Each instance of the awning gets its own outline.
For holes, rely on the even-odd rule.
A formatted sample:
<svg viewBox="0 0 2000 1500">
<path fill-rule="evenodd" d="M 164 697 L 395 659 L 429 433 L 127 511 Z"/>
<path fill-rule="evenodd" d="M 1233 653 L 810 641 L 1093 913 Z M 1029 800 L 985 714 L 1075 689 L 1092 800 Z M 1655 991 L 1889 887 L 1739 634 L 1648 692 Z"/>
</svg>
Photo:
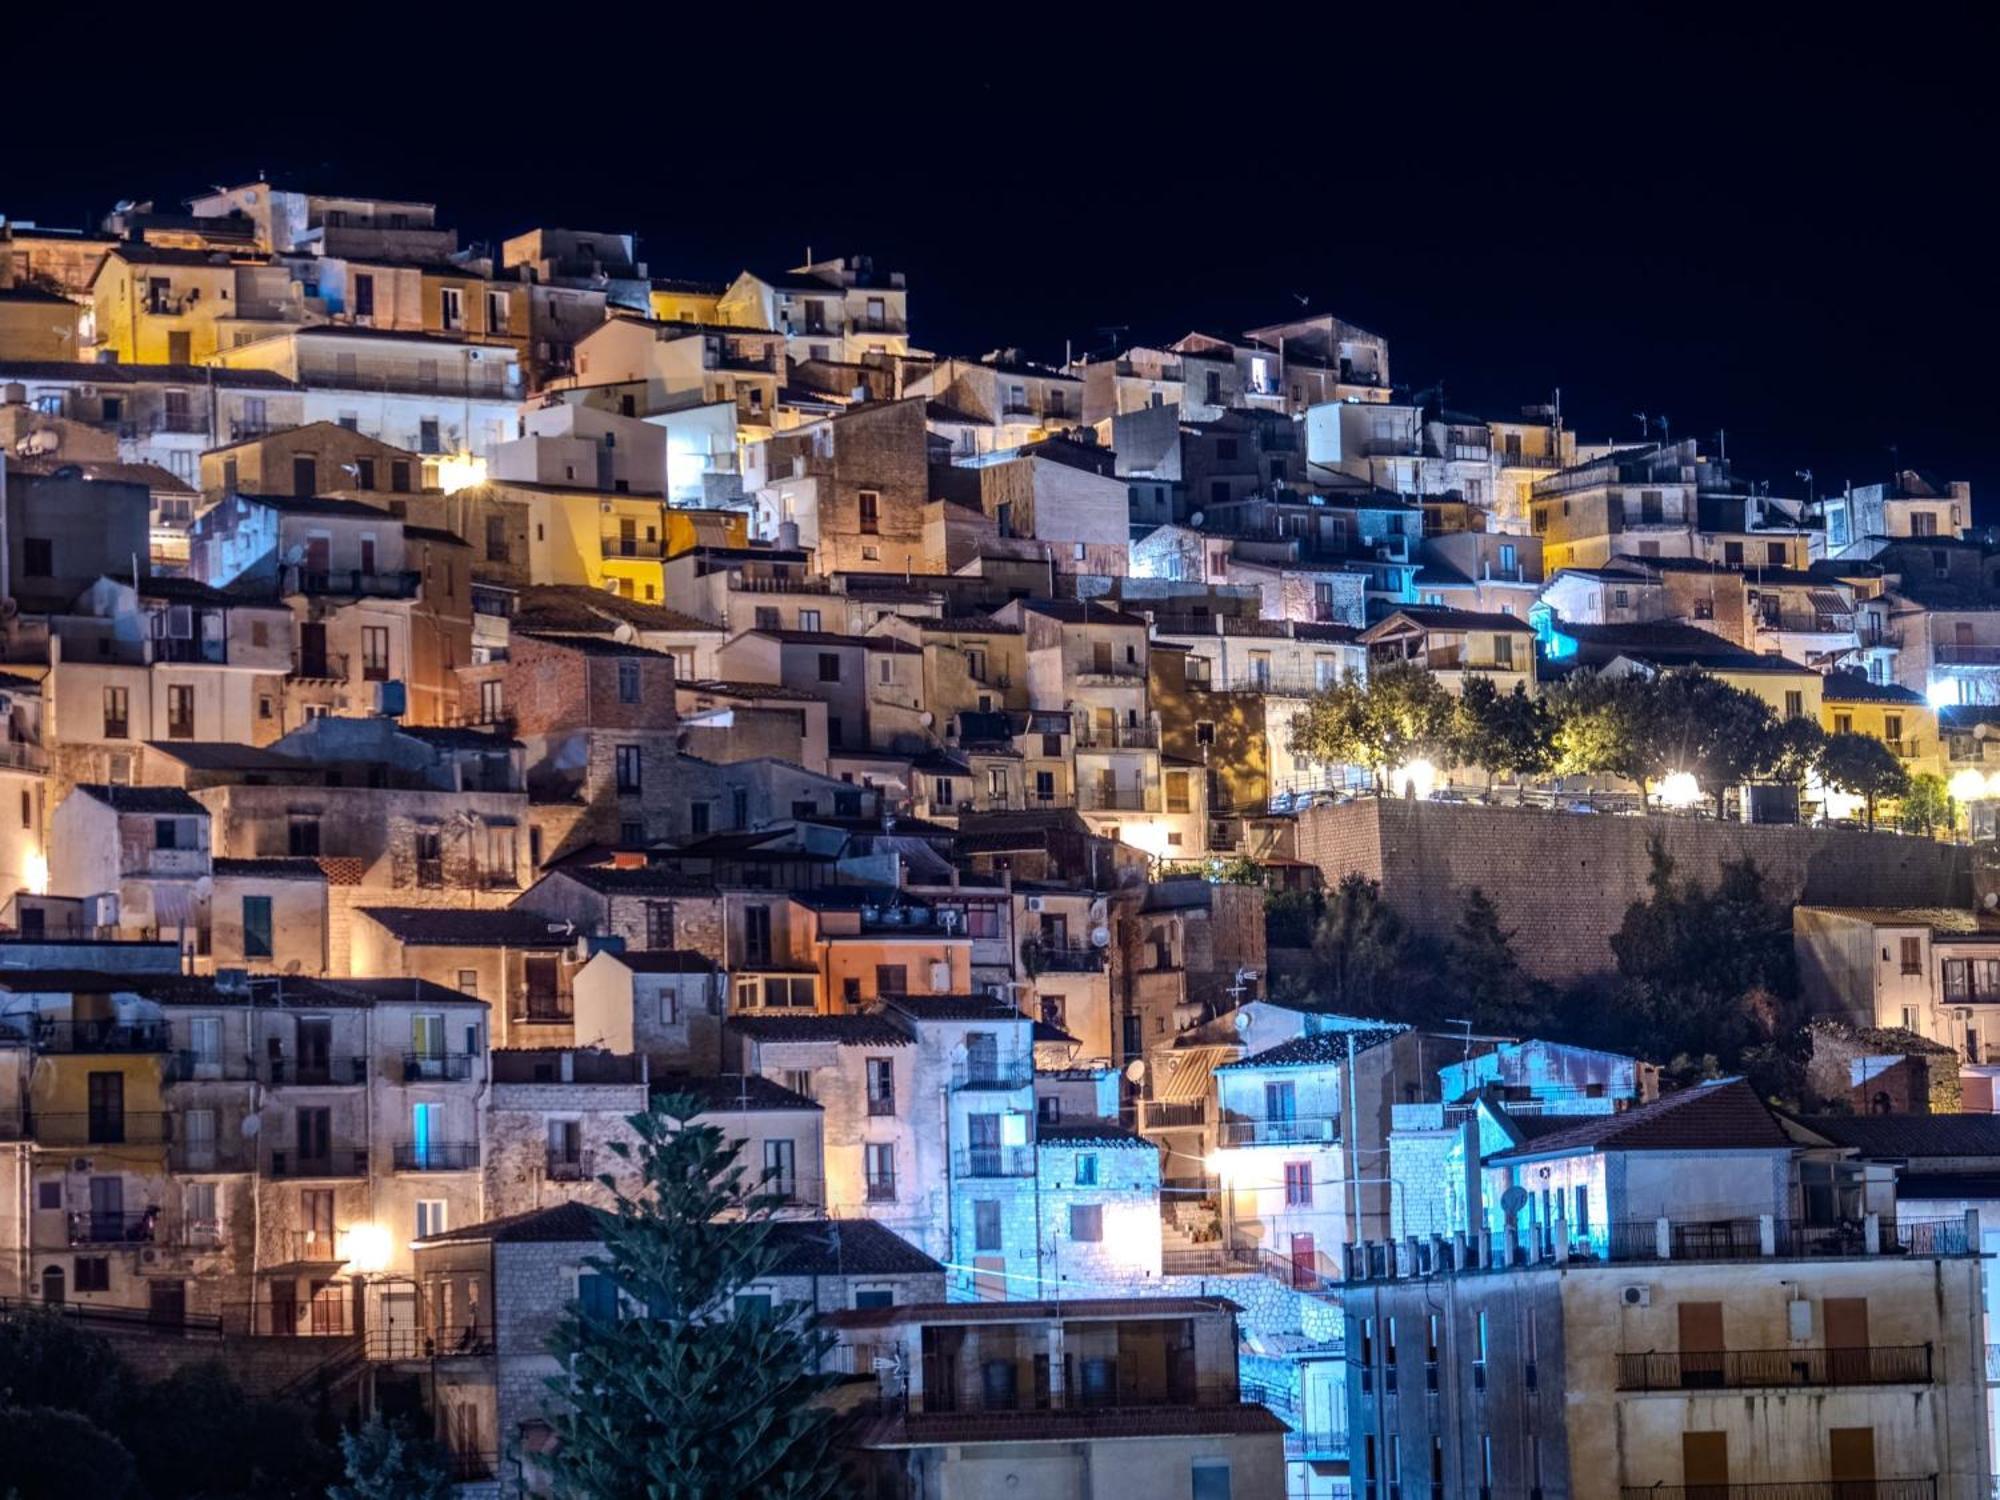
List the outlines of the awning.
<svg viewBox="0 0 2000 1500">
<path fill-rule="evenodd" d="M 1177 1102 L 1206 1101 L 1211 1091 L 1212 1074 L 1216 1066 L 1227 1059 L 1235 1049 L 1223 1046 L 1204 1046 L 1194 1048 L 1172 1049 L 1156 1054 L 1158 1061 L 1154 1069 L 1151 1097 L 1155 1102 Z"/>
<path fill-rule="evenodd" d="M 1807 591 L 1807 598 L 1811 607 L 1816 613 L 1831 615 L 1852 615 L 1854 608 L 1853 604 L 1840 595 L 1828 590 L 1815 589 Z"/>
</svg>

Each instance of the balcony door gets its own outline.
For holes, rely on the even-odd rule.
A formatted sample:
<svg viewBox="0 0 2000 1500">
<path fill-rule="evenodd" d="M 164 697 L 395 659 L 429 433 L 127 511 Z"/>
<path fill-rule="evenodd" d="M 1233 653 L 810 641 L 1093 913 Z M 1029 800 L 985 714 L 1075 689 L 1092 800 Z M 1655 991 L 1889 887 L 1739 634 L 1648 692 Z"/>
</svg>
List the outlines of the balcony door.
<svg viewBox="0 0 2000 1500">
<path fill-rule="evenodd" d="M 1831 1428 L 1828 1432 L 1830 1470 L 1833 1500 L 1873 1500 L 1877 1493 L 1873 1428 Z"/>
<path fill-rule="evenodd" d="M 331 1018 L 301 1018 L 297 1024 L 298 1082 L 302 1084 L 326 1084 L 331 1080 L 332 1024 Z"/>
<path fill-rule="evenodd" d="M 1727 1500 L 1729 1477 L 1727 1433 L 1719 1431 L 1684 1431 L 1682 1435 L 1684 1500 Z"/>
<path fill-rule="evenodd" d="M 108 1071 L 93 1071 L 87 1076 L 88 1140 L 93 1144 L 119 1143 L 125 1141 L 124 1077 L 123 1073 Z"/>
<path fill-rule="evenodd" d="M 1834 1384 L 1864 1384 L 1868 1382 L 1869 1358 L 1869 1332 L 1868 1305 L 1865 1297 L 1853 1298 L 1828 1298 L 1822 1303 L 1825 1341 L 1828 1352 L 1829 1378 Z"/>
<path fill-rule="evenodd" d="M 90 1211 L 90 1239 L 96 1243 L 114 1243 L 124 1239 L 124 1223 L 123 1177 L 119 1176 L 93 1176 L 89 1181 Z"/>
<path fill-rule="evenodd" d="M 998 1041 L 995 1033 L 974 1032 L 966 1035 L 966 1063 L 968 1080 L 977 1083 L 992 1083 L 999 1079 Z"/>
<path fill-rule="evenodd" d="M 1724 1337 L 1722 1304 L 1718 1302 L 1682 1302 L 1677 1306 L 1681 1378 L 1683 1388 L 1716 1388 L 1724 1384 Z"/>
</svg>

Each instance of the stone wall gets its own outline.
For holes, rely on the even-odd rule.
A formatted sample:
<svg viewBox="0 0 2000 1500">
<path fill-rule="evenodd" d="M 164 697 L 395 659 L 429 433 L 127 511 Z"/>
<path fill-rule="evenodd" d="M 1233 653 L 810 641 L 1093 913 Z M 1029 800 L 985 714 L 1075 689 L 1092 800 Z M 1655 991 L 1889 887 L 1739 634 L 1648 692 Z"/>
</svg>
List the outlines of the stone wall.
<svg viewBox="0 0 2000 1500">
<path fill-rule="evenodd" d="M 1523 966 L 1546 980 L 1569 981 L 1613 968 L 1610 940 L 1631 902 L 1645 896 L 1649 839 L 1660 837 L 1681 875 L 1713 882 L 1725 860 L 1753 857 L 1773 898 L 1789 903 L 1888 906 L 1968 906 L 1971 892 L 1970 851 L 1958 846 L 1882 833 L 1794 826 L 1758 826 L 1679 817 L 1625 817 L 1385 799 L 1312 808 L 1298 817 L 1298 857 L 1318 865 L 1329 887 L 1354 870 L 1381 881 L 1384 896 L 1421 942 L 1435 942 L 1451 934 L 1469 888 L 1480 888 L 1495 902 Z"/>
</svg>

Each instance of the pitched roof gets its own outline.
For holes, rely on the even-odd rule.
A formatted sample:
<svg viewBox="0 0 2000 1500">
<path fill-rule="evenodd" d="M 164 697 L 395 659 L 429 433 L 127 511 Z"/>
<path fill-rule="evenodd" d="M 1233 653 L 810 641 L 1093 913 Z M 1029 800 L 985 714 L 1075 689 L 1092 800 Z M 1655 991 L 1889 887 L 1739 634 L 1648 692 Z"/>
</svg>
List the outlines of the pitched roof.
<svg viewBox="0 0 2000 1500">
<path fill-rule="evenodd" d="M 1928 700 L 1913 690 L 1893 683 L 1875 683 L 1858 673 L 1847 671 L 1836 671 L 1826 674 L 1822 687 L 1823 702 L 1881 702 L 1922 706 Z"/>
<path fill-rule="evenodd" d="M 707 1075 L 669 1073 L 655 1075 L 650 1082 L 652 1095 L 688 1095 L 700 1101 L 705 1112 L 796 1110 L 818 1110 L 821 1106 L 809 1098 L 759 1074 L 729 1074 Z"/>
<path fill-rule="evenodd" d="M 372 919 L 403 943 L 424 946 L 496 946 L 558 950 L 566 947 L 574 940 L 561 922 L 553 923 L 543 915 L 519 909 L 472 909 L 416 907 L 361 907 L 360 913 Z"/>
<path fill-rule="evenodd" d="M 212 874 L 218 878 L 300 879 L 322 881 L 326 879 L 325 871 L 315 860 L 308 858 L 271 857 L 267 858 L 218 858 L 212 860 Z"/>
<path fill-rule="evenodd" d="M 1117 626 L 1147 626 L 1146 618 L 1100 603 L 1084 600 L 1028 599 L 1020 602 L 1024 610 L 1068 624 L 1103 624 Z"/>
<path fill-rule="evenodd" d="M 1404 618 L 1427 629 L 1454 631 L 1482 629 L 1524 633 L 1531 633 L 1532 627 L 1525 618 L 1501 613 L 1465 610 L 1433 606 L 1402 606 L 1394 609 L 1382 620 L 1360 633 L 1364 639 L 1398 618 Z"/>
<path fill-rule="evenodd" d="M 77 783 L 72 789 L 118 811 L 161 816 L 174 815 L 208 817 L 210 811 L 181 788 Z"/>
<path fill-rule="evenodd" d="M 660 974 L 665 973 L 712 973 L 718 970 L 717 962 L 705 955 L 691 950 L 672 950 L 624 951 L 613 951 L 610 956 L 636 973 Z"/>
<path fill-rule="evenodd" d="M 551 1243 L 558 1242 L 591 1243 L 601 1241 L 599 1211 L 583 1203 L 567 1202 L 549 1207 L 494 1219 L 438 1234 L 417 1242 L 421 1245 L 456 1243 Z"/>
<path fill-rule="evenodd" d="M 600 894 L 642 894 L 716 895 L 716 887 L 711 883 L 699 881 L 668 871 L 651 868 L 624 868 L 600 865 L 589 866 L 563 865 L 549 871 L 548 878 L 567 877 Z"/>
<path fill-rule="evenodd" d="M 551 631 L 608 631 L 621 621 L 641 630 L 722 632 L 723 627 L 676 610 L 577 585 L 536 585 L 523 588 L 517 594 L 512 620 L 515 628 Z"/>
<path fill-rule="evenodd" d="M 941 1274 L 944 1266 L 884 1226 L 865 1217 L 822 1220 L 779 1220 L 770 1224 L 767 1243 L 781 1250 L 781 1257 L 769 1274 L 786 1276 L 891 1275 Z"/>
<path fill-rule="evenodd" d="M 1497 1161 L 1571 1152 L 1655 1150 L 1687 1151 L 1789 1148 L 1795 1143 L 1778 1118 L 1744 1079 L 1736 1078 L 1695 1086 L 1621 1113 L 1595 1117 L 1490 1158 Z"/>
<path fill-rule="evenodd" d="M 845 1046 L 883 1045 L 896 1046 L 914 1045 L 914 1038 L 876 1011 L 833 1015 L 738 1015 L 727 1018 L 726 1027 L 752 1040 L 763 1042 L 829 1042 Z"/>
<path fill-rule="evenodd" d="M 1869 1157 L 1937 1157 L 2000 1156 L 2000 1114 L 1889 1115 L 1802 1116 L 1799 1121 L 1814 1132 Z"/>
<path fill-rule="evenodd" d="M 1410 1028 L 1395 1026 L 1360 1030 L 1328 1030 L 1300 1036 L 1246 1057 L 1218 1065 L 1216 1071 L 1278 1067 L 1306 1067 L 1344 1064 L 1347 1059 L 1350 1037 L 1356 1054 L 1391 1042 Z"/>
<path fill-rule="evenodd" d="M 96 385 L 117 384 L 215 385 L 222 387 L 252 387 L 272 389 L 294 389 L 296 383 L 277 372 L 259 369 L 172 363 L 138 364 L 109 364 L 69 361 L 25 361 L 0 359 L 0 377 L 23 380 L 71 381 Z"/>
</svg>

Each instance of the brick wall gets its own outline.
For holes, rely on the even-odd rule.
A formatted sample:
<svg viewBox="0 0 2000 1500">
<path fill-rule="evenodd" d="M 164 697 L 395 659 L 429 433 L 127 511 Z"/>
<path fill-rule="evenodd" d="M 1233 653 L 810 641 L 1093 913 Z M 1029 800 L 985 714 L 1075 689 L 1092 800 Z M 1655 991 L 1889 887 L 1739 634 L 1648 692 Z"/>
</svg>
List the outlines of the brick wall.
<svg viewBox="0 0 2000 1500">
<path fill-rule="evenodd" d="M 1962 906 L 1970 903 L 1970 856 L 1964 848 L 1926 840 L 1850 830 L 1757 826 L 1675 817 L 1635 818 L 1366 798 L 1349 804 L 1311 809 L 1298 818 L 1298 857 L 1317 864 L 1329 886 L 1354 870 L 1381 881 L 1385 897 L 1420 941 L 1438 941 L 1453 931 L 1468 889 L 1478 887 L 1494 900 L 1523 966 L 1545 979 L 1566 981 L 1613 968 L 1609 937 L 1621 924 L 1628 905 L 1645 894 L 1649 837 L 1661 836 L 1681 875 L 1712 882 L 1725 859 L 1754 858 L 1774 899 L 1823 905 Z"/>
</svg>

